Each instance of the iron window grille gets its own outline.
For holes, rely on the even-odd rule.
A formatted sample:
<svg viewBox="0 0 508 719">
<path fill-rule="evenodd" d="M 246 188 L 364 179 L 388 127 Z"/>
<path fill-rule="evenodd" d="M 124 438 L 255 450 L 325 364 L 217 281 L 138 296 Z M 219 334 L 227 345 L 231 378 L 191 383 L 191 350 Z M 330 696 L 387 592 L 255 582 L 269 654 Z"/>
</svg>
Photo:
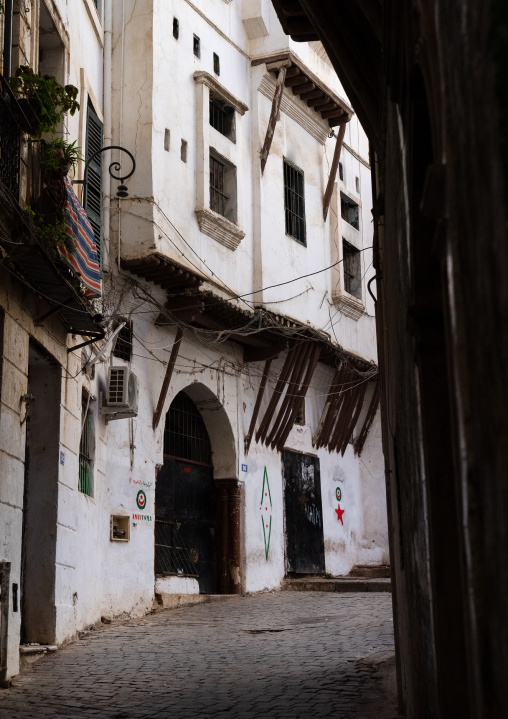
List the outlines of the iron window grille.
<svg viewBox="0 0 508 719">
<path fill-rule="evenodd" d="M 164 436 L 164 455 L 211 466 L 212 462 L 211 445 L 204 422 L 196 406 L 184 392 L 180 392 L 175 397 L 166 416 L 166 420 Z"/>
<path fill-rule="evenodd" d="M 304 186 L 304 173 L 284 159 L 284 196 L 285 218 L 285 228 L 286 234 L 292 237 L 302 244 L 306 245 L 305 209 Z"/>
<path fill-rule="evenodd" d="M 113 351 L 113 355 L 128 362 L 132 359 L 133 333 L 132 322 L 126 322 L 125 326 L 120 331 L 116 339 L 116 343 Z"/>
<path fill-rule="evenodd" d="M 358 299 L 362 298 L 361 285 L 361 266 L 360 251 L 343 239 L 343 263 L 344 285 L 345 291 Z"/>
<path fill-rule="evenodd" d="M 14 106 L 15 100 L 11 94 L 6 90 L 1 92 L 0 97 L 0 181 L 15 201 L 19 200 L 20 149 L 20 143 L 21 131 L 15 118 L 14 111 Z"/>
<path fill-rule="evenodd" d="M 92 496 L 93 492 L 92 482 L 93 470 L 94 435 L 93 426 L 93 415 L 90 409 L 90 397 L 86 391 L 83 391 L 82 400 L 82 427 L 79 451 L 79 481 L 78 485 L 79 491 L 88 496 Z"/>
<path fill-rule="evenodd" d="M 175 575 L 180 576 L 195 577 L 199 577 L 192 554 L 186 547 L 178 530 L 179 524 L 174 521 L 167 521 L 155 518 L 155 575 L 160 576 Z"/>
<path fill-rule="evenodd" d="M 235 134 L 234 113 L 234 109 L 222 100 L 212 95 L 211 94 L 209 105 L 209 124 L 215 129 L 233 142 L 236 142 Z"/>
<path fill-rule="evenodd" d="M 225 217 L 226 203 L 229 198 L 225 193 L 224 178 L 225 165 L 218 160 L 212 155 L 210 155 L 210 208 L 215 212 Z"/>
</svg>

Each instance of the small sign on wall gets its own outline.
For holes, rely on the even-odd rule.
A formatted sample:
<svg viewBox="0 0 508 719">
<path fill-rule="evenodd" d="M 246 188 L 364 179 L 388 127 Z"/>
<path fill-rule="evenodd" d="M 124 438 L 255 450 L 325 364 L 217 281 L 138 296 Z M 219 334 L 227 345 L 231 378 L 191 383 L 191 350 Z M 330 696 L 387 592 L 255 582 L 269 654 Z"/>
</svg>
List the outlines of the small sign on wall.
<svg viewBox="0 0 508 719">
<path fill-rule="evenodd" d="M 65 464 L 65 453 L 62 451 L 60 451 L 60 464 L 63 465 Z"/>
<path fill-rule="evenodd" d="M 247 464 L 243 464 L 241 465 L 241 469 L 243 472 L 247 472 L 248 470 L 248 466 Z"/>
</svg>

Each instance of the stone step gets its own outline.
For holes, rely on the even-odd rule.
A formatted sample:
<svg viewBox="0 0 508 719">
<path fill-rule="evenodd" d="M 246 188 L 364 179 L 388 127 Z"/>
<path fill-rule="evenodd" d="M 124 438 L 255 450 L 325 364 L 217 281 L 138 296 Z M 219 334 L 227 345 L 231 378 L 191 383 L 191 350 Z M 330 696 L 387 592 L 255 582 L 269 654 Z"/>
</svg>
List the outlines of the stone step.
<svg viewBox="0 0 508 719">
<path fill-rule="evenodd" d="M 391 578 L 390 565 L 379 565 L 375 566 L 359 565 L 355 565 L 350 572 L 348 576 L 353 577 L 369 579 L 387 578 Z"/>
<path fill-rule="evenodd" d="M 391 580 L 387 578 L 366 579 L 348 576 L 329 579 L 321 577 L 287 578 L 283 583 L 283 589 L 291 591 L 341 592 L 392 592 Z"/>
</svg>

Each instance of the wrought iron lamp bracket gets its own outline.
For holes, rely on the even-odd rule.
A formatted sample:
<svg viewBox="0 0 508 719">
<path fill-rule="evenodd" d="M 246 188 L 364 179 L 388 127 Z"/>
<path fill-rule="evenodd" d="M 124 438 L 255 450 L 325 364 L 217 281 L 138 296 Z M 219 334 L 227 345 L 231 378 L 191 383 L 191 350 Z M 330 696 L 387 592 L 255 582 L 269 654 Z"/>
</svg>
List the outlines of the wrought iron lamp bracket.
<svg viewBox="0 0 508 719">
<path fill-rule="evenodd" d="M 136 167 L 136 162 L 132 153 L 128 150 L 120 146 L 112 145 L 100 149 L 93 154 L 85 163 L 84 175 L 82 180 L 73 180 L 71 184 L 82 184 L 84 188 L 83 195 L 83 200 L 82 204 L 86 205 L 86 192 L 88 180 L 88 171 L 90 163 L 103 152 L 116 149 L 127 154 L 130 158 L 132 162 L 132 168 L 129 173 L 120 175 L 114 173 L 121 173 L 121 164 L 117 161 L 111 162 L 108 169 L 110 176 L 114 179 L 120 181 L 117 191 L 117 196 L 124 198 L 128 196 L 127 186 L 123 183 L 134 174 Z"/>
</svg>

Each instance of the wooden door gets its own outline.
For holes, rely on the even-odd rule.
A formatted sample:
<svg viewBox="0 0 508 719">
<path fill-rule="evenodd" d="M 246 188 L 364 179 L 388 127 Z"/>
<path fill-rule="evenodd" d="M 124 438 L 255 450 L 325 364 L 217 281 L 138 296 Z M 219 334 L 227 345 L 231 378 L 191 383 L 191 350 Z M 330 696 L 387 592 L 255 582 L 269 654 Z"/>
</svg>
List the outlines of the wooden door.
<svg viewBox="0 0 508 719">
<path fill-rule="evenodd" d="M 285 489 L 286 550 L 287 572 L 299 574 L 322 574 L 325 570 L 323 527 L 319 458 L 285 450 L 283 450 L 284 485 Z"/>
</svg>

